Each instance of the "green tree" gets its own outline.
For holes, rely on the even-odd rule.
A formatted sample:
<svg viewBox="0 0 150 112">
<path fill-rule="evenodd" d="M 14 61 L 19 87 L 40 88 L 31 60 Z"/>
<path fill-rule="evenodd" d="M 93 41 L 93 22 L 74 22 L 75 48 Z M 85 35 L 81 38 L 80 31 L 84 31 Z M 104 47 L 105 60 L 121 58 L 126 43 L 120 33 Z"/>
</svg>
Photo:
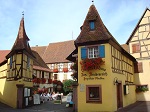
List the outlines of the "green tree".
<svg viewBox="0 0 150 112">
<path fill-rule="evenodd" d="M 68 92 L 72 91 L 72 85 L 74 81 L 70 79 L 69 80 L 65 80 L 63 83 L 63 89 L 65 93 L 70 93 Z"/>
</svg>

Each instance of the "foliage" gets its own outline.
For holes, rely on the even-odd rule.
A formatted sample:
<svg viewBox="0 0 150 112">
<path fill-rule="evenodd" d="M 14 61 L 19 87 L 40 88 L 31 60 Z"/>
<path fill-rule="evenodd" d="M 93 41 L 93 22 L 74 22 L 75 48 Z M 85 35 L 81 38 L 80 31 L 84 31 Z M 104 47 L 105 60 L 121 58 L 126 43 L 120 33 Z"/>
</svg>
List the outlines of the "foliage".
<svg viewBox="0 0 150 112">
<path fill-rule="evenodd" d="M 65 80 L 63 83 L 63 88 L 65 92 L 69 92 L 72 91 L 72 85 L 74 81 L 70 79 L 69 80 Z"/>
<path fill-rule="evenodd" d="M 73 65 L 72 63 L 71 69 L 73 70 L 73 74 L 71 74 L 72 78 L 77 81 L 78 79 L 78 61 L 76 61 L 76 63 L 75 61 Z"/>
<path fill-rule="evenodd" d="M 138 86 L 136 89 L 137 94 L 139 92 L 143 92 L 148 91 L 148 88 L 145 86 Z"/>
<path fill-rule="evenodd" d="M 104 62 L 102 59 L 103 58 L 97 57 L 99 58 L 93 58 L 91 59 L 87 58 L 83 60 L 80 62 L 81 66 L 81 70 L 83 71 L 87 71 L 95 69 L 99 69 L 102 64 L 103 66 Z"/>
</svg>

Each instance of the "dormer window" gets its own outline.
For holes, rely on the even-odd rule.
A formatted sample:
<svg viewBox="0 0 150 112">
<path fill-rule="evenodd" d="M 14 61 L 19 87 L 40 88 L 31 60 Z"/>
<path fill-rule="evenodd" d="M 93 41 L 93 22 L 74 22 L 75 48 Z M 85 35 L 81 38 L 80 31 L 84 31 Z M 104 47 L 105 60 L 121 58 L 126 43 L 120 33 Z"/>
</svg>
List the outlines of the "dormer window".
<svg viewBox="0 0 150 112">
<path fill-rule="evenodd" d="M 94 30 L 95 28 L 95 22 L 93 21 L 91 21 L 89 22 L 90 26 L 90 30 Z"/>
</svg>

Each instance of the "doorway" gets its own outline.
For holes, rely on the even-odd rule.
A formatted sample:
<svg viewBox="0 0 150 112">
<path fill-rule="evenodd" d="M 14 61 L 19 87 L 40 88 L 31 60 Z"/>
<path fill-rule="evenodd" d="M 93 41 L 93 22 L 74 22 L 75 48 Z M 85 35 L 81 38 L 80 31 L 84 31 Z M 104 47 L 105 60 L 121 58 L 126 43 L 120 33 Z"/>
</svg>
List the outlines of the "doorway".
<svg viewBox="0 0 150 112">
<path fill-rule="evenodd" d="M 123 103 L 122 92 L 122 83 L 119 83 L 115 86 L 117 86 L 117 109 L 122 108 L 123 107 Z"/>
</svg>

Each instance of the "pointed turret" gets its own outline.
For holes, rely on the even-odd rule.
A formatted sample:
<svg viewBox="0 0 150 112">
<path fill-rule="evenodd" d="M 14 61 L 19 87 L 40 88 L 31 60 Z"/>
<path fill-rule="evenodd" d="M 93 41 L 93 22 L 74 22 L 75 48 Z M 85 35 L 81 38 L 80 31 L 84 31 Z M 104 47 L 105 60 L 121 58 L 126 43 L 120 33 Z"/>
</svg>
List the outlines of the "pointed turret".
<svg viewBox="0 0 150 112">
<path fill-rule="evenodd" d="M 102 42 L 100 43 L 108 41 L 110 38 L 113 38 L 114 41 L 116 42 L 116 41 L 111 34 L 107 29 L 103 23 L 103 22 L 100 17 L 98 11 L 97 11 L 95 6 L 93 5 L 91 5 L 89 9 L 88 13 L 82 26 L 81 27 L 81 31 L 79 35 L 75 41 L 75 43 L 78 47 L 78 45 L 83 45 L 88 44 L 94 42 Z"/>
<path fill-rule="evenodd" d="M 23 19 L 21 19 L 18 33 L 16 40 L 11 50 L 11 51 L 7 56 L 8 59 L 12 53 L 13 54 L 15 51 L 23 51 L 21 50 L 25 51 L 27 51 L 25 52 L 29 54 L 29 55 L 34 57 L 32 53 L 31 49 L 28 42 L 29 40 L 28 36 L 26 34 L 24 23 L 24 17 L 21 18 Z"/>
</svg>

